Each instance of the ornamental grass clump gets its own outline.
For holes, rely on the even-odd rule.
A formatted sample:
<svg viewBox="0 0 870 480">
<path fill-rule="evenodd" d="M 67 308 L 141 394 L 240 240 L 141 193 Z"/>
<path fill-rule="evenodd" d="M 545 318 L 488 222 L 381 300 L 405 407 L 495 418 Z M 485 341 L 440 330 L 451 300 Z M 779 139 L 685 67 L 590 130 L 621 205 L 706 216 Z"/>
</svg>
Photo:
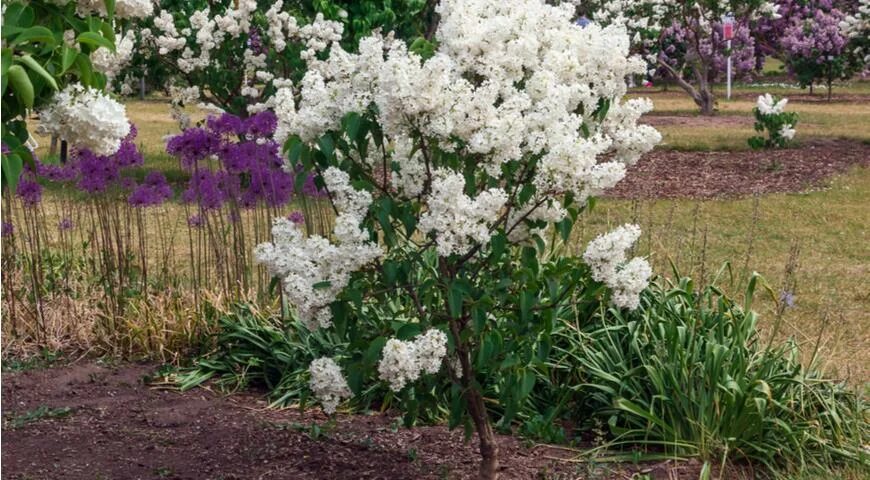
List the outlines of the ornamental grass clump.
<svg viewBox="0 0 870 480">
<path fill-rule="evenodd" d="M 653 106 L 647 99 L 623 100 L 626 76 L 644 71 L 644 61 L 628 55 L 629 40 L 623 27 L 576 26 L 572 21 L 573 6 L 555 7 L 536 0 L 507 3 L 491 0 L 447 0 L 438 5 L 437 43 L 415 42 L 412 48 L 392 36 L 372 35 L 361 40 L 356 54 L 332 42 L 327 53 L 307 58 L 307 72 L 298 82 L 277 78 L 274 106 L 278 118 L 276 137 L 284 143 L 298 184 L 314 172 L 336 214 L 330 234 L 308 234 L 284 216 L 274 219 L 272 240 L 256 247 L 255 256 L 282 283 L 284 299 L 298 319 L 310 329 L 330 331 L 340 348 L 327 355 L 341 371 L 340 378 L 330 362 L 316 362 L 311 371 L 313 389 L 329 411 L 375 384 L 391 387 L 383 401 L 406 412 L 405 423 L 412 424 L 419 415 L 449 404 L 449 423 L 477 433 L 481 453 L 480 478 L 496 478 L 498 470 L 498 446 L 483 392 L 495 392 L 505 425 L 516 415 L 536 383 L 533 367 L 543 365 L 557 317 L 568 309 L 607 304 L 631 308 L 651 273 L 644 259 L 626 259 L 631 237 L 610 249 L 613 255 L 588 266 L 580 258 L 548 255 L 554 243 L 568 239 L 575 221 L 590 199 L 621 181 L 628 167 L 661 139 L 657 131 L 636 121 Z"/>
<path fill-rule="evenodd" d="M 748 283 L 745 303 L 740 305 L 712 285 L 701 289 L 687 277 L 674 284 L 659 281 L 642 294 L 639 308 L 630 312 L 603 308 L 592 322 L 567 324 L 554 337 L 551 384 L 557 397 L 568 390 L 573 401 L 571 417 L 580 424 L 607 424 L 612 439 L 606 446 L 615 459 L 639 458 L 638 452 L 613 453 L 621 447 L 645 448 L 649 458 L 699 458 L 709 464 L 725 466 L 739 460 L 749 460 L 775 472 L 790 473 L 815 468 L 827 469 L 843 464 L 866 468 L 868 464 L 866 445 L 870 435 L 866 421 L 868 410 L 861 396 L 839 381 L 827 377 L 812 358 L 809 366 L 802 365 L 797 344 L 793 340 L 778 345 L 759 336 L 758 317 L 751 309 L 754 292 L 764 280 L 754 275 Z"/>
<path fill-rule="evenodd" d="M 754 130 L 762 134 L 767 131 L 767 138 L 760 136 L 754 136 L 748 139 L 749 146 L 754 149 L 771 148 L 784 148 L 794 137 L 796 133 L 795 127 L 798 121 L 798 114 L 794 112 L 784 112 L 788 99 L 784 98 L 780 99 L 769 94 L 758 96 L 757 105 L 753 109 L 755 119 Z"/>
</svg>

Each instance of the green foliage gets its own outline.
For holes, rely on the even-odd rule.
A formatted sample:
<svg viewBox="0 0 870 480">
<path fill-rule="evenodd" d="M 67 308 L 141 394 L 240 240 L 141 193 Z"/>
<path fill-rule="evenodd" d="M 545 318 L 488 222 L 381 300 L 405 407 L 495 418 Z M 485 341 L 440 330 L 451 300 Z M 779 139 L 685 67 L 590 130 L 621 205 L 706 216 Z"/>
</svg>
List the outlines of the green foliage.
<svg viewBox="0 0 870 480">
<path fill-rule="evenodd" d="M 265 70 L 279 77 L 299 81 L 306 70 L 299 56 L 302 47 L 291 42 L 280 52 L 275 48 L 269 35 L 268 22 L 264 13 L 274 4 L 274 0 L 258 0 L 259 11 L 252 18 L 250 30 L 235 37 L 228 37 L 210 54 L 213 58 L 211 65 L 205 69 L 198 68 L 186 72 L 179 69 L 174 53 L 159 55 L 156 48 L 136 52 L 129 65 L 118 77 L 147 77 L 150 84 L 165 87 L 174 82 L 187 86 L 199 86 L 204 99 L 235 115 L 247 116 L 251 98 L 242 95 L 242 89 L 249 80 L 244 69 L 236 67 L 244 64 L 244 53 L 250 44 L 253 32 L 262 44 L 265 57 Z M 343 27 L 342 47 L 349 51 L 355 51 L 358 41 L 376 29 L 380 29 L 385 33 L 394 32 L 397 38 L 408 39 L 422 37 L 427 34 L 429 25 L 434 19 L 434 3 L 423 0 L 373 0 L 357 1 L 335 0 L 319 0 L 311 2 L 285 2 L 284 10 L 298 19 L 300 25 L 308 24 L 320 13 L 324 18 L 341 23 Z M 179 31 L 190 27 L 189 19 L 194 12 L 208 7 L 212 16 L 234 7 L 232 0 L 221 0 L 217 2 L 162 0 L 159 7 L 172 15 Z M 259 98 L 266 99 L 275 93 L 275 87 L 267 83 Z M 151 18 L 138 22 L 138 27 L 157 31 Z"/>
<path fill-rule="evenodd" d="M 198 360 L 193 368 L 183 371 L 177 378 L 177 383 L 182 390 L 193 388 L 213 378 L 223 389 L 234 390 L 251 385 L 262 386 L 268 389 L 273 405 L 284 406 L 297 402 L 304 402 L 307 398 L 308 366 L 313 359 L 333 351 L 337 342 L 332 335 L 324 331 L 311 332 L 297 322 L 290 322 L 286 325 L 277 320 L 267 318 L 259 314 L 249 306 L 241 304 L 228 313 L 217 314 L 218 329 L 214 339 L 216 350 Z"/>
<path fill-rule="evenodd" d="M 762 280 L 755 276 L 749 284 L 746 305 L 738 305 L 715 287 L 698 288 L 687 278 L 672 286 L 657 285 L 644 295 L 640 309 L 631 313 L 608 310 L 591 326 L 562 330 L 552 360 L 554 370 L 562 373 L 552 384 L 571 390 L 578 401 L 572 413 L 581 421 L 599 418 L 608 424 L 617 445 L 646 444 L 675 456 L 695 456 L 724 463 L 735 458 L 751 459 L 773 469 L 799 469 L 848 462 L 870 467 L 864 446 L 868 440 L 867 408 L 862 399 L 843 385 L 800 363 L 797 346 L 791 341 L 777 347 L 762 341 L 758 334 L 756 314 L 750 310 L 752 296 Z"/>
<path fill-rule="evenodd" d="M 798 122 L 798 114 L 795 112 L 789 112 L 771 113 L 765 114 L 760 111 L 758 107 L 754 107 L 753 112 L 755 119 L 754 130 L 760 134 L 749 138 L 746 143 L 753 149 L 778 148 L 784 148 L 792 139 L 783 135 L 783 128 L 787 128 L 794 129 Z M 779 101 L 779 98 L 773 97 L 775 102 Z M 767 131 L 767 139 L 762 135 Z"/>
<path fill-rule="evenodd" d="M 15 188 L 19 176 L 25 165 L 33 165 L 32 153 L 25 143 L 30 139 L 26 121 L 29 112 L 48 103 L 56 92 L 70 82 L 79 81 L 84 85 L 102 89 L 106 83 L 106 77 L 92 68 L 89 54 L 101 46 L 114 51 L 113 17 L 111 13 L 104 18 L 92 15 L 81 16 L 76 11 L 76 1 L 62 6 L 51 1 L 5 1 L 2 29 L 2 109 L 3 113 L 2 142 L 9 152 L 2 155 L 2 188 Z M 64 39 L 64 31 L 73 31 L 75 45 L 68 45 Z M 105 0 L 107 11 L 114 11 L 114 0 Z"/>
</svg>

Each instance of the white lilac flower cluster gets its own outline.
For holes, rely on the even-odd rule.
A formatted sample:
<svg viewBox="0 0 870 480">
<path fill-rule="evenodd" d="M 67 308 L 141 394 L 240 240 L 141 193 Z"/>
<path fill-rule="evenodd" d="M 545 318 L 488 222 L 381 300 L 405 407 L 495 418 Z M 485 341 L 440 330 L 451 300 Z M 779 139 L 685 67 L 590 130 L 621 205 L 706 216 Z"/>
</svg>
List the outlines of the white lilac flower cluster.
<svg viewBox="0 0 870 480">
<path fill-rule="evenodd" d="M 231 67 L 226 65 L 217 65 L 213 54 L 223 46 L 225 42 L 238 40 L 241 34 L 250 34 L 254 15 L 258 12 L 256 0 L 239 0 L 220 13 L 214 12 L 208 7 L 193 12 L 188 19 L 190 27 L 180 28 L 169 11 L 162 10 L 154 18 L 154 30 L 147 30 L 143 35 L 161 56 L 168 56 L 184 74 L 211 67 Z M 295 17 L 283 10 L 283 0 L 278 0 L 265 13 L 268 37 L 261 37 L 261 41 L 268 40 L 276 52 L 283 52 L 290 41 L 299 42 L 305 46 L 301 54 L 304 59 L 314 59 L 316 54 L 341 39 L 343 28 L 341 23 L 324 19 L 323 14 L 318 14 L 310 24 L 301 26 Z M 242 66 L 249 80 L 242 94 L 253 99 L 260 98 L 268 83 L 275 78 L 273 66 L 268 65 L 266 53 L 255 51 L 250 45 L 244 48 Z M 273 103 L 268 104 L 264 102 L 251 104 L 252 113 L 271 107 Z"/>
<path fill-rule="evenodd" d="M 116 0 L 115 5 L 115 17 L 119 19 L 145 18 L 150 17 L 153 13 L 153 0 Z M 106 4 L 105 0 L 78 0 L 76 7 L 77 12 L 82 15 L 95 14 L 103 16 L 107 16 Z"/>
<path fill-rule="evenodd" d="M 51 103 L 39 112 L 40 120 L 40 131 L 57 136 L 75 146 L 87 148 L 99 155 L 112 155 L 119 149 L 121 142 L 130 132 L 130 124 L 124 106 L 98 90 L 77 83 L 69 85 L 55 95 Z"/>
<path fill-rule="evenodd" d="M 379 377 L 384 381 L 389 382 L 391 389 L 396 392 L 400 391 L 406 384 L 416 381 L 422 373 L 434 374 L 439 371 L 443 360 L 447 353 L 447 336 L 441 330 L 431 329 L 411 341 L 404 341 L 394 338 L 388 340 L 383 350 L 381 359 L 378 366 Z"/>
<path fill-rule="evenodd" d="M 643 60 L 629 55 L 629 43 L 624 27 L 577 26 L 572 23 L 573 9 L 569 6 L 551 6 L 539 0 L 504 2 L 497 0 L 444 0 L 437 8 L 441 19 L 437 33 L 438 49 L 427 61 L 409 51 L 405 43 L 377 35 L 361 39 L 358 53 L 345 52 L 338 44 L 331 45 L 328 59 L 309 61 L 309 69 L 297 87 L 285 80 L 270 103 L 279 117 L 277 140 L 282 143 L 290 134 L 310 143 L 327 130 L 337 128 L 344 114 L 364 111 L 373 102 L 388 145 L 396 146 L 391 153 L 399 190 L 410 198 L 420 194 L 429 174 L 418 154 L 421 147 L 413 138 L 423 137 L 443 150 L 481 157 L 481 168 L 497 179 L 505 162 L 540 157 L 532 180 L 541 195 L 554 198 L 570 191 L 579 202 L 614 185 L 625 175 L 625 168 L 662 139 L 652 127 L 637 125 L 637 118 L 651 107 L 647 101 L 613 102 L 602 122 L 593 115 L 601 99 L 619 99 L 626 93 L 625 76 L 645 70 Z M 476 200 L 462 195 L 462 185 L 453 174 L 440 172 L 432 181 L 432 193 L 424 200 L 427 212 L 420 230 L 435 232 L 441 254 L 466 251 L 469 243 L 489 240 L 486 226 L 500 216 L 504 196 L 492 190 Z"/>
<path fill-rule="evenodd" d="M 121 70 L 127 66 L 133 56 L 135 45 L 135 34 L 132 30 L 128 30 L 123 36 L 115 36 L 121 39 L 116 42 L 116 48 L 114 52 L 105 47 L 100 47 L 90 54 L 90 59 L 93 66 L 96 70 L 106 75 L 110 81 L 116 77 Z"/>
<path fill-rule="evenodd" d="M 789 124 L 784 124 L 778 132 L 779 135 L 787 140 L 792 140 L 796 134 L 796 130 L 793 125 Z"/>
<path fill-rule="evenodd" d="M 360 226 L 372 199 L 368 192 L 356 190 L 350 186 L 348 175 L 334 167 L 323 172 L 323 178 L 339 213 L 336 219 L 333 234 L 338 243 L 317 235 L 305 237 L 300 227 L 288 219 L 279 217 L 274 220 L 272 230 L 273 241 L 258 245 L 255 250 L 255 256 L 258 262 L 266 266 L 271 275 L 281 278 L 287 301 L 295 307 L 299 319 L 311 329 L 330 326 L 332 322 L 329 306 L 349 282 L 351 274 L 381 256 L 383 252 L 378 244 L 369 240 L 368 234 Z"/>
<path fill-rule="evenodd" d="M 767 93 L 758 97 L 757 102 L 757 108 L 762 115 L 776 115 L 783 112 L 788 102 L 788 98 L 783 98 L 776 102 L 771 94 Z"/>
<path fill-rule="evenodd" d="M 634 309 L 639 306 L 639 294 L 648 286 L 652 271 L 648 262 L 644 259 L 638 257 L 626 262 L 626 253 L 634 244 L 642 233 L 638 226 L 629 224 L 620 227 L 609 233 L 601 235 L 589 243 L 583 257 L 590 268 L 594 279 L 607 285 L 612 291 L 612 300 L 615 305 L 621 308 Z"/>
<path fill-rule="evenodd" d="M 473 199 L 464 194 L 465 180 L 462 174 L 446 170 L 440 170 L 435 173 L 432 183 L 432 191 L 428 199 L 428 210 L 420 218 L 418 228 L 423 233 L 436 232 L 436 247 L 439 254 L 446 257 L 452 254 L 465 254 L 474 244 L 487 244 L 492 234 L 491 226 L 498 218 L 507 201 L 507 194 L 502 188 L 493 188 L 482 192 Z"/>
<path fill-rule="evenodd" d="M 325 413 L 330 414 L 334 413 L 338 405 L 342 400 L 350 397 L 351 393 L 346 380 L 342 374 L 340 368 L 336 362 L 330 358 L 324 357 L 315 360 L 310 364 L 309 369 L 310 377 L 309 386 L 313 394 L 318 398 Z"/>
<path fill-rule="evenodd" d="M 865 65 L 865 70 L 870 62 L 870 51 L 865 48 L 867 38 L 870 37 L 870 0 L 860 0 L 857 8 L 852 14 L 846 15 L 839 25 L 841 32 L 850 39 L 865 39 L 865 42 L 858 42 L 853 51 L 856 56 L 862 57 Z"/>
</svg>

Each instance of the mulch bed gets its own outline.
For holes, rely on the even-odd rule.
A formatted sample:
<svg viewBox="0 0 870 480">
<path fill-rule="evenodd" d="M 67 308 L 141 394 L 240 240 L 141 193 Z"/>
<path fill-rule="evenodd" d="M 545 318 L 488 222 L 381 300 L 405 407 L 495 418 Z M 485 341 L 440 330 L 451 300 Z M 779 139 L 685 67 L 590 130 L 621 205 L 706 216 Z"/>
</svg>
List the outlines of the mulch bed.
<svg viewBox="0 0 870 480">
<path fill-rule="evenodd" d="M 614 188 L 605 195 L 612 198 L 643 199 L 660 198 L 696 198 L 700 199 L 737 197 L 780 192 L 798 192 L 824 187 L 828 179 L 834 175 L 844 173 L 854 166 L 870 167 L 870 144 L 850 140 L 830 139 L 813 139 L 802 142 L 800 147 L 759 151 L 719 152 L 687 152 L 657 149 L 647 154 L 636 164 L 628 169 L 626 177 Z M 774 163 L 778 164 L 778 168 L 770 169 Z"/>
<path fill-rule="evenodd" d="M 475 479 L 479 453 L 464 443 L 463 433 L 438 426 L 398 427 L 397 419 L 387 414 L 339 415 L 336 426 L 315 437 L 309 430 L 314 422 L 324 426 L 328 419 L 317 410 L 268 409 L 260 394 L 246 393 L 224 396 L 203 388 L 185 392 L 149 387 L 144 380 L 155 371 L 156 365 L 127 365 L 108 367 L 89 361 L 64 366 L 2 374 L 3 422 L 2 479 L 84 480 L 181 479 L 211 480 L 269 479 Z M 502 479 L 627 479 L 640 472 L 654 479 L 698 479 L 700 462 L 589 466 L 563 461 L 570 452 L 550 446 L 528 447 L 515 437 L 500 436 Z M 44 415 L 26 422 L 21 419 L 39 409 L 70 409 L 67 415 L 52 417 Z"/>
<path fill-rule="evenodd" d="M 223 397 L 203 388 L 183 393 L 172 390 L 149 388 L 142 380 L 156 368 L 152 365 L 129 365 L 113 368 L 87 362 L 49 369 L 2 374 L 3 418 L 2 479 L 200 479 L 406 479 L 475 478 L 478 454 L 463 443 L 463 433 L 440 427 L 395 428 L 395 419 L 385 414 L 339 416 L 337 426 L 317 438 L 306 431 L 314 421 L 323 424 L 328 419 L 317 411 L 280 410 L 268 409 L 260 396 L 244 394 Z M 549 449 L 527 449 L 514 437 L 501 437 L 503 479 L 577 478 L 576 465 L 545 458 Z M 23 424 L 22 417 L 40 408 L 71 408 L 71 413 L 61 418 L 38 418 Z"/>
</svg>

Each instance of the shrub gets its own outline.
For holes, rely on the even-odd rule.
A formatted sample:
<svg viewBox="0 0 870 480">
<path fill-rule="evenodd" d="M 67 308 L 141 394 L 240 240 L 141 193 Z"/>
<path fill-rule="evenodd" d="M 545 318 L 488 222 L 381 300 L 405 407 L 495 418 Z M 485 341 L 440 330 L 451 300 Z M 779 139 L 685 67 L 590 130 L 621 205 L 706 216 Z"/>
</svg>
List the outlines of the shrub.
<svg viewBox="0 0 870 480">
<path fill-rule="evenodd" d="M 644 100 L 619 101 L 626 91 L 625 75 L 643 70 L 643 62 L 628 55 L 628 39 L 621 28 L 579 27 L 571 23 L 572 11 L 533 0 L 508 5 L 495 0 L 442 1 L 436 44 L 410 46 L 391 37 L 373 35 L 360 41 L 359 53 L 346 52 L 333 43 L 328 55 L 311 62 L 298 87 L 284 84 L 276 92 L 277 138 L 285 139 L 291 167 L 303 178 L 315 171 L 337 215 L 331 236 L 307 235 L 288 219 L 275 219 L 271 241 L 257 247 L 256 256 L 282 284 L 284 296 L 297 318 L 311 329 L 332 329 L 346 346 L 331 359 L 313 364 L 311 384 L 326 410 L 334 409 L 337 396 L 360 395 L 368 382 L 390 385 L 392 405 L 402 409 L 411 424 L 419 414 L 445 407 L 429 382 L 438 374 L 450 380 L 450 425 L 477 432 L 482 454 L 481 478 L 496 477 L 498 449 L 483 393 L 494 391 L 507 419 L 516 414 L 536 384 L 535 366 L 544 361 L 557 314 L 572 305 L 603 302 L 631 308 L 651 273 L 644 259 L 629 260 L 626 254 L 640 232 L 629 227 L 604 237 L 589 250 L 588 267 L 580 258 L 549 255 L 555 242 L 567 240 L 578 215 L 590 199 L 622 179 L 626 168 L 661 139 L 655 130 L 636 122 L 652 105 Z"/>
<path fill-rule="evenodd" d="M 755 132 L 763 133 L 767 130 L 768 138 L 761 136 L 755 136 L 748 139 L 749 146 L 754 149 L 771 148 L 783 148 L 792 140 L 796 132 L 795 127 L 798 121 L 798 114 L 794 112 L 785 112 L 783 108 L 787 105 L 788 99 L 779 99 L 768 94 L 758 97 L 757 104 L 753 111 L 756 120 L 754 126 Z"/>
<path fill-rule="evenodd" d="M 655 284 L 643 295 L 640 308 L 631 313 L 609 309 L 592 325 L 563 330 L 554 343 L 553 371 L 563 373 L 552 384 L 575 391 L 575 415 L 582 421 L 599 419 L 608 425 L 618 445 L 646 444 L 674 456 L 696 456 L 712 462 L 740 458 L 759 462 L 772 469 L 798 469 L 850 461 L 866 467 L 869 461 L 863 446 L 868 441 L 867 408 L 862 399 L 840 382 L 829 379 L 811 366 L 806 368 L 799 362 L 797 345 L 792 340 L 776 347 L 760 338 L 757 327 L 758 317 L 751 310 L 753 291 L 762 279 L 753 276 L 747 291 L 747 303 L 740 306 L 712 285 L 696 293 L 696 286 L 687 278 L 674 285 Z"/>
</svg>

